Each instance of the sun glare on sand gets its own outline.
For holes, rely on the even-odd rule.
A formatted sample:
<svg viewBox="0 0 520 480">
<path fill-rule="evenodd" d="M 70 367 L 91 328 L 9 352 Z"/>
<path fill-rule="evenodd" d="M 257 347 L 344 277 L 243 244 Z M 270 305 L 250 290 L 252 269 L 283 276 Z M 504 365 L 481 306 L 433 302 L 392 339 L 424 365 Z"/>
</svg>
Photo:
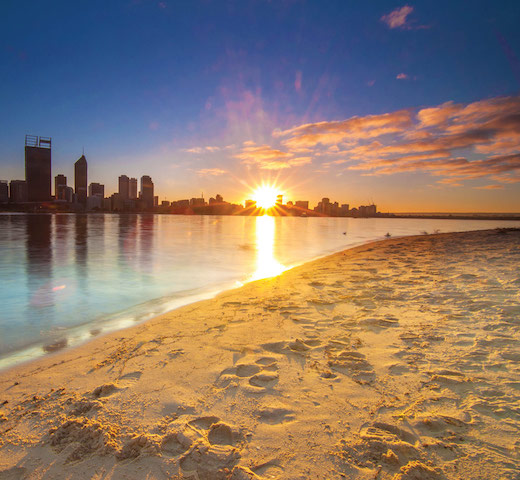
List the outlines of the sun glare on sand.
<svg viewBox="0 0 520 480">
<path fill-rule="evenodd" d="M 253 194 L 253 198 L 256 202 L 257 207 L 266 210 L 272 208 L 276 205 L 277 197 L 279 193 L 275 187 L 268 185 L 262 185 L 255 190 Z"/>
</svg>

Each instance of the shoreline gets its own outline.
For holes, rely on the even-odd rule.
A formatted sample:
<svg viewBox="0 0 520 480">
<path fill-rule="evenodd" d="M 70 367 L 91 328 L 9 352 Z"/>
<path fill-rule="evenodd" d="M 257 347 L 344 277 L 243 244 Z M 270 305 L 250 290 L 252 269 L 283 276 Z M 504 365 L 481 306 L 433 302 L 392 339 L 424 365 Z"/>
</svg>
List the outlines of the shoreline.
<svg viewBox="0 0 520 480">
<path fill-rule="evenodd" d="M 520 417 L 519 331 L 518 264 L 520 257 L 520 231 L 513 229 L 411 236 L 371 242 L 308 262 L 276 277 L 254 281 L 210 299 L 187 305 L 135 326 L 98 337 L 85 344 L 0 372 L 0 473 L 10 478 L 97 478 L 103 474 L 133 478 L 266 479 L 324 479 L 361 478 L 438 480 L 445 478 L 514 478 L 518 474 Z"/>
<path fill-rule="evenodd" d="M 448 220 L 481 220 L 488 221 L 492 220 L 503 221 L 520 221 L 520 213 L 456 213 L 441 213 L 435 214 L 427 213 L 423 214 L 419 213 L 379 213 L 373 216 L 362 216 L 344 215 L 332 216 L 323 214 L 310 210 L 308 214 L 302 215 L 268 215 L 275 217 L 312 218 L 334 218 L 357 219 L 371 219 L 375 218 L 388 219 L 428 219 L 433 220 L 437 219 Z M 176 213 L 157 211 L 152 212 L 140 211 L 115 212 L 109 211 L 57 211 L 53 209 L 39 211 L 21 210 L 0 210 L 0 214 L 55 215 L 65 214 L 78 215 L 164 215 L 187 216 L 252 216 L 256 217 L 265 215 L 260 213 L 256 214 L 246 213 L 235 214 L 215 213 Z"/>
<path fill-rule="evenodd" d="M 241 288 L 245 285 L 266 278 L 254 278 L 252 273 L 245 281 L 238 280 L 222 284 L 220 289 L 215 285 L 211 285 L 192 290 L 190 294 L 181 296 L 177 302 L 177 306 L 159 313 L 149 313 L 141 315 L 139 319 L 124 319 L 129 315 L 124 315 L 142 306 L 155 303 L 158 299 L 153 299 L 121 311 L 110 314 L 105 318 L 63 329 L 68 335 L 58 335 L 49 342 L 37 342 L 29 344 L 22 348 L 0 357 L 0 377 L 5 372 L 19 365 L 27 365 L 46 356 L 51 355 L 67 350 L 78 348 L 97 338 L 101 338 L 112 333 L 126 330 L 175 311 L 183 307 L 205 300 L 210 300 L 223 293 Z M 387 240 L 383 238 L 377 240 L 361 241 L 339 250 L 325 253 L 304 261 L 294 263 L 284 268 L 282 273 L 302 266 L 344 251 L 351 250 L 360 246 Z M 111 319 L 108 327 L 103 328 L 102 324 L 106 324 L 106 318 Z M 391 237 L 394 238 L 404 238 L 408 235 Z M 180 292 L 175 292 L 172 296 L 177 296 Z"/>
</svg>

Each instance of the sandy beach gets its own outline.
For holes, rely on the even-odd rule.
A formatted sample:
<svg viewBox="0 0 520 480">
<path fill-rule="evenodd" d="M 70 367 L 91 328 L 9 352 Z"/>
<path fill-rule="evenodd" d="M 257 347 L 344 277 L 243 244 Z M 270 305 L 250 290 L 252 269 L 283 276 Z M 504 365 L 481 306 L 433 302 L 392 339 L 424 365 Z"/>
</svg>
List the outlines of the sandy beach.
<svg viewBox="0 0 520 480">
<path fill-rule="evenodd" d="M 520 479 L 520 230 L 494 230 L 390 239 L 354 248 L 292 269 L 275 278 L 256 281 L 203 302 L 189 305 L 135 327 L 96 338 L 78 348 L 52 353 L 36 361 L 0 373 L 0 479 L 316 479 Z"/>
</svg>

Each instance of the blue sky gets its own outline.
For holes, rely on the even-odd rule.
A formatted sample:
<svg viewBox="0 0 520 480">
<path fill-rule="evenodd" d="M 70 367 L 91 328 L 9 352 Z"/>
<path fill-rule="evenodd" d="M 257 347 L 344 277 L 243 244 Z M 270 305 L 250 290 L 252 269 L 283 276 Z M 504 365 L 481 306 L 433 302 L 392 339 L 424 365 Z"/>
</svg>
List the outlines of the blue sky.
<svg viewBox="0 0 520 480">
<path fill-rule="evenodd" d="M 353 205 L 374 201 L 385 211 L 520 211 L 520 126 L 514 115 L 519 115 L 520 63 L 520 2 L 455 2 L 237 1 L 115 1 L 105 2 L 5 2 L 0 27 L 0 119 L 0 178 L 24 178 L 23 145 L 25 133 L 53 137 L 53 174 L 64 173 L 73 185 L 73 164 L 84 148 L 89 165 L 89 180 L 104 183 L 109 194 L 116 189 L 118 175 L 152 175 L 160 198 L 176 199 L 220 193 L 231 201 L 243 201 L 256 183 L 276 180 L 288 198 L 316 201 L 324 196 Z M 431 145 L 417 144 L 418 137 L 436 139 Z M 477 130 L 481 133 L 468 140 L 459 136 Z M 375 130 L 383 122 L 387 131 Z M 404 117 L 393 113 L 407 111 Z"/>
</svg>

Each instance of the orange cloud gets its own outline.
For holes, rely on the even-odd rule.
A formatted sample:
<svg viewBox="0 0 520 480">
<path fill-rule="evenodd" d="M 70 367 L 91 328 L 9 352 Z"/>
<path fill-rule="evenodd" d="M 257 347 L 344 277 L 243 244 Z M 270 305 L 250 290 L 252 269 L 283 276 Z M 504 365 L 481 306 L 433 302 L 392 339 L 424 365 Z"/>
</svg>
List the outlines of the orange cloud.
<svg viewBox="0 0 520 480">
<path fill-rule="evenodd" d="M 328 166 L 351 162 L 347 169 L 365 171 L 374 174 L 389 174 L 411 171 L 427 171 L 435 175 L 464 178 L 479 178 L 487 176 L 498 175 L 512 183 L 520 172 L 520 97 L 499 97 L 471 103 L 466 105 L 447 102 L 438 106 L 419 109 L 416 114 L 411 110 L 402 110 L 384 114 L 350 118 L 345 120 L 304 124 L 287 130 L 273 132 L 273 136 L 286 148 L 289 155 L 305 149 L 314 156 L 343 156 L 340 160 L 324 162 Z"/>
<path fill-rule="evenodd" d="M 496 181 L 498 181 L 502 183 L 506 183 L 511 184 L 520 182 L 520 174 L 516 175 L 506 174 L 502 175 L 492 175 L 491 178 Z"/>
<path fill-rule="evenodd" d="M 213 176 L 217 176 L 222 175 L 228 173 L 227 171 L 219 168 L 208 168 L 206 169 L 201 169 L 197 171 L 197 174 L 201 176 L 207 176 L 205 175 Z"/>
<path fill-rule="evenodd" d="M 407 22 L 407 18 L 413 11 L 413 7 L 407 5 L 396 9 L 386 15 L 383 15 L 380 20 L 388 25 L 389 29 L 401 28 L 405 27 Z"/>
<path fill-rule="evenodd" d="M 440 125 L 445 123 L 463 108 L 459 105 L 455 105 L 451 101 L 443 104 L 438 107 L 426 108 L 419 111 L 417 115 L 421 127 L 430 127 Z"/>
<path fill-rule="evenodd" d="M 317 146 L 318 144 L 327 145 L 337 144 L 343 141 L 348 141 L 373 138 L 389 134 L 403 133 L 407 127 L 411 126 L 412 119 L 410 110 L 401 110 L 396 112 L 379 115 L 371 115 L 363 117 L 353 117 L 349 119 L 341 121 L 322 122 L 307 124 L 296 127 L 283 131 L 277 131 L 273 132 L 273 136 L 281 138 L 287 137 L 281 143 L 289 149 L 306 148 Z"/>
<path fill-rule="evenodd" d="M 459 184 L 460 180 L 459 178 L 445 178 L 437 181 L 438 184 L 450 186 L 455 187 L 463 186 L 464 185 L 460 183 Z"/>
<path fill-rule="evenodd" d="M 472 187 L 476 189 L 493 190 L 498 189 L 502 189 L 504 188 L 503 185 L 493 184 L 489 185 L 482 186 L 476 187 Z"/>
<path fill-rule="evenodd" d="M 308 164 L 312 162 L 312 158 L 307 156 L 303 157 L 294 157 L 294 154 L 286 152 L 273 148 L 268 145 L 263 145 L 259 146 L 247 146 L 242 149 L 241 153 L 235 155 L 235 158 L 241 159 L 243 163 L 257 165 L 260 169 L 275 170 L 284 169 L 292 167 L 296 167 Z"/>
</svg>

